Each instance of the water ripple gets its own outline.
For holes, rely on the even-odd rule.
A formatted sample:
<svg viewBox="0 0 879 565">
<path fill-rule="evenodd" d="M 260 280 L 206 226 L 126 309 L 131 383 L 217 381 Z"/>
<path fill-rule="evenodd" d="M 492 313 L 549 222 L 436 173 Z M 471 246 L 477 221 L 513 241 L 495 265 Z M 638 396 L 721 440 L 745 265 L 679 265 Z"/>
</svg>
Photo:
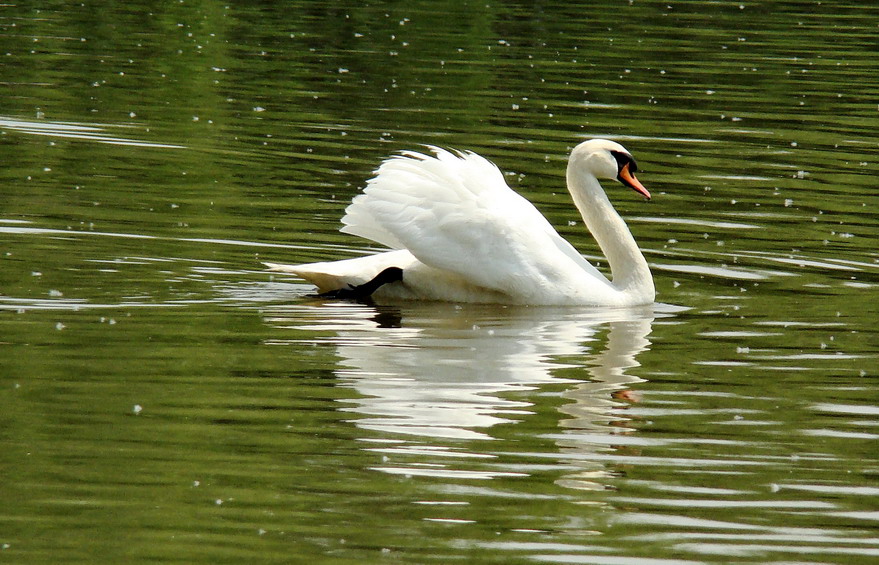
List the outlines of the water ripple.
<svg viewBox="0 0 879 565">
<path fill-rule="evenodd" d="M 183 145 L 153 142 L 115 136 L 105 133 L 110 128 L 132 128 L 133 126 L 116 124 L 110 125 L 67 122 L 56 122 L 44 120 L 36 121 L 23 120 L 10 117 L 0 116 L 0 129 L 6 129 L 29 135 L 45 136 L 70 139 L 122 146 L 132 146 L 148 148 L 159 148 L 186 149 Z"/>
</svg>

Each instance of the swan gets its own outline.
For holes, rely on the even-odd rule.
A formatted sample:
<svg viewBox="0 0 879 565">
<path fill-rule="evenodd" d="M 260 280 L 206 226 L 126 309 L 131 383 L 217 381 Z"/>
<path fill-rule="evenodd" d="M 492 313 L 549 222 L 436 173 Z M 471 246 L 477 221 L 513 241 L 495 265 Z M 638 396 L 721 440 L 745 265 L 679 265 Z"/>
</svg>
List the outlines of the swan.
<svg viewBox="0 0 879 565">
<path fill-rule="evenodd" d="M 380 243 L 391 250 L 352 259 L 296 265 L 265 263 L 271 270 L 293 274 L 316 285 L 320 296 L 359 299 L 375 298 L 536 305 L 578 305 L 623 307 L 653 303 L 656 293 L 648 264 L 623 219 L 614 209 L 597 179 L 615 179 L 649 199 L 649 192 L 634 175 L 638 167 L 630 152 L 618 143 L 604 139 L 592 139 L 578 144 L 570 153 L 566 175 L 568 189 L 586 225 L 607 258 L 611 273 L 610 281 L 562 238 L 535 206 L 507 185 L 501 172 L 492 162 L 470 151 L 451 151 L 429 146 L 430 155 L 407 150 L 384 161 L 364 189 L 347 208 L 340 231 Z"/>
</svg>

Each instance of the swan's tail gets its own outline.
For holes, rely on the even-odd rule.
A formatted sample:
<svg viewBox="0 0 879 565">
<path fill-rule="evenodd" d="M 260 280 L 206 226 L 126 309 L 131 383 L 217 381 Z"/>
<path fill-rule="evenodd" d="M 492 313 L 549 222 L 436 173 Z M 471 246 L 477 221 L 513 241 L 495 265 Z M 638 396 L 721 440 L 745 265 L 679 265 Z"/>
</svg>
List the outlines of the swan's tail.
<svg viewBox="0 0 879 565">
<path fill-rule="evenodd" d="M 388 252 L 345 260 L 292 265 L 272 263 L 263 263 L 272 271 L 292 274 L 315 285 L 321 294 L 341 289 L 364 284 L 389 267 L 406 268 L 414 259 L 410 253 L 404 250 Z"/>
<path fill-rule="evenodd" d="M 294 275 L 315 285 L 317 288 L 318 293 L 324 293 L 348 287 L 349 282 L 349 278 L 341 274 L 337 273 L 328 272 L 330 269 L 323 267 L 333 265 L 330 263 L 323 263 L 292 265 L 280 264 L 265 262 L 264 265 L 268 267 L 271 271 L 281 272 Z"/>
</svg>

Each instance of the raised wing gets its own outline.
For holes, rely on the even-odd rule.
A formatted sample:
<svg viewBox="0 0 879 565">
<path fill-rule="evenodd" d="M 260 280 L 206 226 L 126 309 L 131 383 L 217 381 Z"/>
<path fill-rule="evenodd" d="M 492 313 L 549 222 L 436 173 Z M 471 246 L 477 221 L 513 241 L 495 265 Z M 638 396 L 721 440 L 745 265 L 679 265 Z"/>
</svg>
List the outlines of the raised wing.
<svg viewBox="0 0 879 565">
<path fill-rule="evenodd" d="M 562 238 L 532 204 L 508 187 L 498 167 L 473 152 L 452 152 L 431 147 L 435 157 L 409 151 L 385 161 L 363 191 L 346 210 L 341 231 L 366 238 L 395 249 L 408 249 L 421 263 L 458 274 L 474 284 L 516 296 L 528 297 L 551 287 L 557 287 L 573 276 L 605 278 Z"/>
</svg>

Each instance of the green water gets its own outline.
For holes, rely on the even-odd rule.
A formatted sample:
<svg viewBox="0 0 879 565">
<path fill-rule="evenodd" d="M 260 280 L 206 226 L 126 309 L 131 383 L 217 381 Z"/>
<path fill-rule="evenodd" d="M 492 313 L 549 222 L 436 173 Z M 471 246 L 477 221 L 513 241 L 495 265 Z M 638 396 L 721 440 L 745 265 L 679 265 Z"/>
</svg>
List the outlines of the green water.
<svg viewBox="0 0 879 565">
<path fill-rule="evenodd" d="M 578 4 L 429 2 L 381 3 L 298 2 L 255 5 L 204 2 L 5 5 L 0 13 L 0 561 L 14 563 L 222 562 L 417 563 L 873 563 L 879 554 L 879 310 L 876 202 L 879 9 L 861 2 L 636 2 Z M 630 311 L 421 304 L 371 306 L 311 300 L 307 283 L 265 272 L 260 261 L 292 263 L 362 254 L 370 244 L 337 232 L 344 207 L 386 155 L 428 143 L 476 151 L 491 159 L 589 259 L 602 260 L 564 189 L 564 158 L 577 141 L 597 136 L 616 138 L 634 153 L 652 202 L 607 184 L 654 271 L 658 305 Z"/>
</svg>

